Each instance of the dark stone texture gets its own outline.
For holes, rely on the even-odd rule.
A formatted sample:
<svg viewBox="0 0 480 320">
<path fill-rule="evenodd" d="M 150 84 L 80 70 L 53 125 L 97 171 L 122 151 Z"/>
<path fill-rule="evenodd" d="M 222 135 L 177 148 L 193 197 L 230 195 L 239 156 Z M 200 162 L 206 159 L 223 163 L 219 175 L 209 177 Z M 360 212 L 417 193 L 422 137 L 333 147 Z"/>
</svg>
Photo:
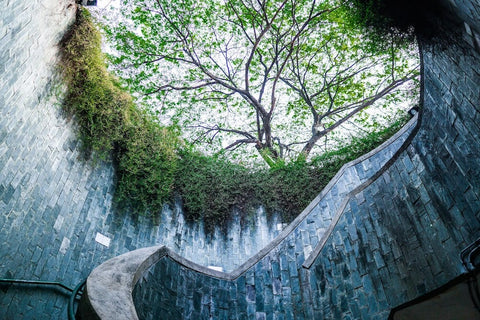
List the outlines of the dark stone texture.
<svg viewBox="0 0 480 320">
<path fill-rule="evenodd" d="M 242 306 L 248 314 L 254 314 L 250 308 L 255 308 L 256 319 L 263 318 L 267 298 L 272 292 L 275 298 L 274 315 L 279 318 L 302 318 L 387 319 L 390 309 L 439 287 L 465 271 L 460 260 L 460 251 L 480 235 L 479 206 L 480 183 L 478 171 L 480 160 L 478 111 L 480 98 L 480 55 L 473 41 L 466 41 L 458 33 L 465 21 L 474 31 L 479 29 L 479 5 L 474 1 L 456 1 L 458 13 L 443 11 L 450 19 L 441 20 L 442 28 L 437 37 L 422 44 L 425 86 L 423 115 L 420 128 L 408 147 L 399 155 L 395 162 L 361 192 L 352 197 L 311 266 L 298 273 L 298 266 L 306 259 L 300 239 L 306 238 L 301 231 L 293 230 L 294 239 L 287 238 L 265 257 L 246 272 L 255 272 L 254 281 L 247 286 L 258 290 L 247 294 L 247 298 L 252 304 Z M 155 287 L 162 285 L 154 280 L 157 272 L 153 271 L 136 287 L 135 296 L 140 310 L 150 283 Z M 342 198 L 335 186 L 332 190 L 332 199 Z M 212 302 L 222 298 L 214 294 L 209 298 Z M 358 176 L 363 177 L 366 170 L 357 169 Z M 271 293 L 267 289 L 266 281 L 273 284 Z M 333 199 L 327 206 L 338 208 Z M 455 23 L 454 16 L 459 15 L 463 20 Z M 152 314 L 142 314 L 145 320 Z M 315 223 L 310 216 L 307 223 Z M 238 279 L 231 282 L 238 285 Z"/>
<path fill-rule="evenodd" d="M 164 209 L 159 226 L 146 219 L 134 219 L 116 214 L 111 208 L 113 169 L 106 164 L 93 169 L 88 164 L 77 160 L 79 152 L 73 124 L 59 116 L 45 89 L 52 86 L 55 46 L 73 15 L 69 0 L 52 1 L 10 1 L 0 10 L 0 224 L 0 274 L 18 278 L 60 281 L 72 287 L 87 276 L 94 267 L 109 258 L 137 248 L 165 243 L 185 257 L 204 265 L 216 265 L 234 273 L 243 262 L 250 262 L 235 279 L 217 278 L 201 273 L 168 258 L 163 258 L 145 274 L 133 291 L 141 319 L 155 318 L 159 314 L 166 319 L 190 318 L 195 319 L 386 319 L 391 308 L 417 297 L 444 284 L 464 271 L 459 257 L 460 251 L 480 236 L 480 53 L 478 44 L 480 7 L 477 1 L 469 0 L 442 1 L 448 19 L 440 20 L 441 29 L 437 37 L 421 43 L 423 58 L 425 88 L 421 124 L 414 137 L 400 153 L 396 154 L 413 128 L 383 149 L 348 166 L 307 210 L 301 222 L 288 228 L 280 240 L 273 242 L 264 255 L 254 255 L 280 233 L 274 226 L 267 226 L 261 214 L 251 222 L 260 227 L 246 231 L 234 224 L 225 243 L 218 235 L 210 242 L 203 238 L 201 225 L 187 226 L 178 207 Z M 49 291 L 29 290 L 15 285 L 0 289 L 0 319 L 65 319 L 66 298 Z M 108 247 L 94 240 L 98 232 L 112 239 Z M 397 158 L 392 165 L 383 167 L 393 155 Z M 347 196 L 355 187 L 360 187 L 352 197 Z M 349 199 L 344 209 L 342 202 Z"/>
</svg>

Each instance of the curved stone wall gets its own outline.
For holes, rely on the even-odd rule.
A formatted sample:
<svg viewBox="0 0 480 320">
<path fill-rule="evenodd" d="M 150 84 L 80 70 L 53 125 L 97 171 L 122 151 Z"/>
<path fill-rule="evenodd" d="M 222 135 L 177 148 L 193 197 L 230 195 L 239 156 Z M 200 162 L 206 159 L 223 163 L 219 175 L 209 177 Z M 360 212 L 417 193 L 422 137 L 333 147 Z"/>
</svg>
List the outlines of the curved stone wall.
<svg viewBox="0 0 480 320">
<path fill-rule="evenodd" d="M 7 0 L 0 11 L 0 147 L 0 278 L 58 281 L 72 287 L 86 278 L 93 268 L 109 258 L 138 248 L 156 245 L 165 245 L 185 257 L 201 265 L 220 267 L 225 271 L 233 271 L 275 239 L 284 227 L 278 219 L 269 225 L 265 215 L 260 211 L 246 227 L 237 222 L 230 227 L 226 236 L 217 230 L 212 237 L 205 238 L 201 224 L 186 224 L 178 204 L 172 208 L 165 207 L 158 224 L 143 218 L 135 220 L 128 216 L 120 216 L 111 209 L 113 170 L 108 164 L 93 168 L 87 163 L 81 161 L 73 123 L 62 117 L 57 97 L 62 90 L 55 72 L 58 50 L 57 45 L 67 27 L 74 17 L 75 0 L 49 0 L 45 1 Z M 65 318 L 66 298 L 53 292 L 17 286 L 8 286 L 0 289 L 0 317 L 20 319 L 41 318 Z M 327 227 L 337 205 L 335 193 L 345 193 L 372 175 L 390 156 L 401 143 L 401 138 L 397 142 L 382 149 L 383 153 L 369 155 L 366 163 L 345 167 L 337 178 L 344 182 L 331 184 L 323 198 L 324 210 L 317 210 L 320 224 L 305 235 L 319 237 Z M 309 243 L 305 251 L 314 250 Z"/>
<path fill-rule="evenodd" d="M 480 150 L 479 145 L 480 75 L 479 4 L 473 0 L 442 1 L 446 8 L 438 38 L 422 43 L 424 71 L 424 109 L 418 133 L 406 143 L 392 161 L 372 161 L 378 167 L 358 164 L 353 175 L 344 167 L 345 182 L 330 185 L 299 218 L 274 241 L 279 232 L 275 227 L 240 229 L 231 234 L 232 240 L 213 239 L 209 242 L 201 237 L 201 226 L 188 227 L 177 210 L 165 209 L 159 227 L 146 220 L 132 221 L 131 217 L 114 215 L 111 208 L 113 170 L 108 166 L 93 169 L 76 159 L 79 154 L 72 124 L 62 118 L 47 88 L 54 82 L 53 67 L 56 57 L 56 44 L 73 16 L 73 0 L 24 1 L 7 0 L 0 12 L 0 210 L 0 277 L 61 281 L 72 287 L 88 275 L 93 268 L 109 258 L 140 247 L 166 243 L 172 250 L 172 256 L 167 255 L 140 281 L 135 296 L 141 301 L 145 293 L 141 288 L 157 275 L 161 275 L 157 305 L 169 318 L 306 318 L 386 319 L 391 308 L 440 286 L 464 271 L 459 257 L 460 251 L 480 235 Z M 0 288 L 0 319 L 65 319 L 65 298 L 49 292 L 12 286 Z M 229 273 L 219 273 L 173 258 L 174 252 L 203 265 L 221 266 Z M 356 186 L 347 189 L 351 174 Z M 345 196 L 343 202 L 337 197 L 339 193 Z"/>
<path fill-rule="evenodd" d="M 234 224 L 225 238 L 217 231 L 212 237 L 205 239 L 201 224 L 189 225 L 185 222 L 179 207 L 167 208 L 162 212 L 159 226 L 148 219 L 134 219 L 116 214 L 111 208 L 113 169 L 107 164 L 94 168 L 81 160 L 74 125 L 62 116 L 57 98 L 63 92 L 54 68 L 58 58 L 58 43 L 73 18 L 76 7 L 74 0 L 5 0 L 0 11 L 0 269 L 0 278 L 60 281 L 71 287 L 84 280 L 94 267 L 109 258 L 134 249 L 159 244 L 165 244 L 198 263 L 226 268 L 239 265 L 273 239 L 280 232 L 275 223 L 269 228 L 265 214 L 260 213 L 252 219 L 251 224 L 241 228 L 239 224 Z M 8 286 L 0 289 L 0 319 L 65 318 L 66 298 L 49 291 L 30 289 L 18 286 Z"/>
<path fill-rule="evenodd" d="M 285 237 L 256 260 L 245 264 L 231 273 L 219 274 L 183 262 L 174 256 L 165 256 L 144 273 L 134 289 L 133 295 L 140 319 L 151 319 L 160 314 L 166 319 L 244 319 L 387 319 L 391 309 L 441 286 L 466 271 L 460 258 L 461 251 L 480 236 L 480 120 L 480 49 L 477 31 L 480 25 L 478 11 L 480 7 L 476 1 L 450 2 L 445 1 L 443 15 L 431 22 L 438 27 L 437 36 L 431 39 L 420 39 L 423 57 L 423 112 L 417 132 L 382 170 L 353 190 L 339 208 L 324 236 L 313 250 L 304 251 L 303 237 Z M 299 223 L 290 234 L 305 232 Z"/>
<path fill-rule="evenodd" d="M 194 274 L 198 273 L 232 282 L 240 282 L 245 287 L 243 275 L 263 262 L 278 260 L 278 253 L 289 251 L 297 258 L 287 263 L 302 263 L 306 257 L 316 255 L 312 249 L 324 243 L 335 222 L 345 209 L 345 204 L 356 189 L 360 188 L 381 171 L 387 161 L 391 159 L 406 142 L 413 137 L 417 120 L 416 116 L 401 130 L 381 146 L 367 154 L 345 165 L 320 194 L 279 236 L 260 251 L 237 268 L 227 273 L 219 272 L 197 264 L 182 257 L 166 247 L 136 250 L 107 261 L 92 272 L 88 279 L 85 302 L 81 309 L 83 319 L 97 318 L 91 315 L 97 313 L 101 319 L 137 319 L 131 296 L 133 291 L 135 305 L 142 319 L 146 318 L 153 319 L 170 315 L 172 319 L 180 317 L 175 308 L 182 308 L 182 301 L 176 300 L 185 293 L 186 288 L 178 285 L 177 281 L 181 281 L 182 275 L 168 273 L 169 267 L 165 270 L 166 259 L 173 259 L 173 268 L 179 272 L 178 264 L 184 267 Z M 195 310 L 195 314 L 180 314 L 181 318 L 200 317 L 203 311 Z M 171 299 L 175 299 L 175 303 L 164 298 L 164 293 Z M 229 313 L 228 318 L 236 317 L 236 313 Z M 196 290 L 203 286 L 195 282 Z M 193 290 L 192 282 L 189 289 Z M 137 284 L 139 278 L 143 279 Z M 165 288 L 166 283 L 171 284 Z"/>
</svg>

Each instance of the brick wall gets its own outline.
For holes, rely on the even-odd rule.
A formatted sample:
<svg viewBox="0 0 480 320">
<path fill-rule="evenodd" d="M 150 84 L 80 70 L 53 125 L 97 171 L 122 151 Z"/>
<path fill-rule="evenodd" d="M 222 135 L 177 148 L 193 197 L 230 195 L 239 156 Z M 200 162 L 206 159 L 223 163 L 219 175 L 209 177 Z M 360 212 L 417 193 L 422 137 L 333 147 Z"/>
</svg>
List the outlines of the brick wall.
<svg viewBox="0 0 480 320">
<path fill-rule="evenodd" d="M 150 282 L 159 281 L 155 306 L 166 316 L 176 320 L 179 312 L 183 317 L 246 318 L 263 319 L 318 318 L 385 319 L 391 308 L 440 286 L 464 271 L 459 258 L 459 251 L 479 236 L 480 184 L 479 123 L 480 97 L 479 48 L 477 44 L 479 7 L 474 0 L 444 2 L 458 14 L 448 14 L 448 21 L 442 21 L 441 38 L 422 43 L 425 88 L 423 114 L 418 132 L 411 127 L 381 152 L 372 154 L 346 167 L 293 224 L 289 226 L 274 240 L 279 233 L 275 226 L 268 226 L 261 214 L 251 222 L 260 226 L 243 229 L 233 226 L 227 239 L 217 236 L 207 241 L 203 236 L 201 225 L 186 225 L 177 207 L 165 209 L 158 225 L 146 219 L 134 220 L 114 213 L 111 208 L 113 169 L 107 164 L 94 168 L 78 159 L 79 153 L 73 124 L 62 117 L 53 90 L 59 82 L 54 73 L 58 41 L 73 16 L 73 1 L 45 1 L 7 0 L 0 12 L 0 191 L 0 276 L 28 279 L 56 280 L 73 287 L 97 265 L 109 258 L 140 247 L 163 244 L 187 258 L 201 264 L 221 266 L 231 274 L 227 278 L 209 276 L 165 258 L 140 281 L 135 293 L 138 303 L 148 296 Z M 33 290 L 18 286 L 1 287 L 0 292 L 0 319 L 65 319 L 65 297 L 46 290 Z M 109 244 L 98 237 L 98 233 L 111 239 Z M 142 317 L 149 318 L 147 310 L 143 308 Z M 411 132 L 416 133 L 413 141 L 408 138 Z M 397 159 L 392 163 L 387 161 L 393 156 Z"/>
<path fill-rule="evenodd" d="M 242 229 L 238 223 L 234 224 L 225 239 L 218 230 L 212 237 L 205 239 L 202 224 L 186 225 L 179 207 L 167 208 L 162 212 L 159 224 L 146 218 L 135 219 L 129 216 L 120 215 L 112 210 L 113 184 L 113 170 L 110 164 L 101 164 L 95 167 L 81 159 L 74 123 L 61 115 L 59 98 L 63 91 L 55 66 L 58 59 L 58 44 L 68 26 L 74 20 L 75 0 L 4 0 L 0 13 L 0 278 L 59 281 L 73 287 L 88 275 L 94 267 L 109 258 L 133 249 L 158 244 L 165 244 L 189 258 L 203 264 L 234 268 L 269 242 L 280 232 L 275 224 L 271 227 L 267 225 L 265 214 L 260 213 L 251 219 L 250 224 Z M 29 289 L 23 286 L 0 287 L 0 319 L 65 318 L 66 298 L 49 290 Z"/>
<path fill-rule="evenodd" d="M 246 226 L 234 221 L 225 237 L 218 229 L 211 237 L 205 238 L 202 224 L 185 224 L 179 205 L 164 209 L 158 223 L 145 218 L 134 219 L 127 215 L 119 215 L 112 210 L 113 170 L 108 163 L 95 167 L 81 160 L 74 122 L 64 118 L 60 111 L 61 84 L 54 68 L 58 58 L 58 43 L 74 16 L 74 0 L 53 1 L 7 0 L 0 11 L 0 156 L 0 278 L 59 281 L 73 287 L 88 275 L 93 268 L 109 258 L 137 248 L 159 244 L 166 245 L 185 257 L 201 265 L 222 267 L 226 271 L 235 270 L 272 241 L 284 227 L 278 219 L 269 225 L 264 213 L 260 212 L 252 218 Z M 377 153 L 367 156 L 363 162 L 357 161 L 342 172 L 324 195 L 314 211 L 317 223 L 305 222 L 309 231 L 303 229 L 305 253 L 313 250 L 309 237 L 316 241 L 325 230 L 338 204 L 335 197 L 345 194 L 361 182 L 366 180 L 393 154 L 408 134 L 408 132 Z M 0 290 L 0 319 L 65 318 L 66 298 L 50 290 L 40 290 L 23 286 L 3 286 Z"/>
<path fill-rule="evenodd" d="M 134 291 L 134 299 L 141 319 L 153 319 L 155 314 L 161 314 L 170 319 L 182 318 L 289 319 L 387 319 L 391 309 L 441 286 L 465 271 L 460 258 L 460 251 L 480 236 L 480 89 L 480 51 L 475 39 L 479 25 L 478 4 L 474 1 L 445 2 L 445 16 L 437 17 L 439 29 L 434 39 L 421 39 L 424 86 L 423 113 L 418 131 L 415 136 L 385 169 L 355 190 L 337 213 L 325 237 L 309 255 L 303 251 L 297 237 L 288 237 L 265 256 L 247 268 L 236 270 L 230 275 L 223 277 L 205 275 L 165 258 L 151 268 L 138 283 Z M 303 231 L 296 229 L 291 234 Z"/>
</svg>

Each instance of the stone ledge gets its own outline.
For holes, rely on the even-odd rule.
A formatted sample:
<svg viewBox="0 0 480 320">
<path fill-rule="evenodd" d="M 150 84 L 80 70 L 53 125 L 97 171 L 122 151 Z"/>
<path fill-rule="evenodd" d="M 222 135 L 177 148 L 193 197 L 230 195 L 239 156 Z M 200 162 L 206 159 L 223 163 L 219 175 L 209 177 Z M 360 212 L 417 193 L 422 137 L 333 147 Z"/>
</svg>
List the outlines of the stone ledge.
<svg viewBox="0 0 480 320">
<path fill-rule="evenodd" d="M 150 247 L 132 251 L 108 260 L 93 270 L 87 280 L 85 293 L 78 311 L 82 319 L 101 319 L 134 320 L 138 318 L 133 302 L 132 293 L 135 284 L 146 269 L 164 256 L 164 247 Z"/>
<path fill-rule="evenodd" d="M 219 279 L 232 281 L 238 278 L 257 263 L 284 240 L 309 214 L 319 202 L 338 181 L 347 168 L 351 167 L 371 157 L 393 143 L 415 125 L 420 124 L 416 115 L 408 124 L 382 145 L 363 156 L 344 165 L 321 193 L 276 239 L 239 267 L 230 273 L 225 273 L 199 265 L 177 254 L 165 246 L 156 246 L 135 250 L 113 258 L 105 262 L 92 271 L 87 281 L 85 294 L 79 310 L 82 319 L 122 320 L 130 319 L 134 320 L 138 319 L 132 296 L 135 285 L 148 269 L 164 257 L 168 257 L 180 265 L 199 273 Z M 351 197 L 362 190 L 381 175 L 378 173 L 346 195 L 329 228 L 313 252 L 305 262 L 303 266 L 307 268 L 311 265 L 320 251 L 339 219 Z M 416 130 L 412 130 L 400 149 L 395 152 L 393 158 L 386 163 L 391 163 L 405 148 L 416 133 Z M 387 164 L 378 171 L 383 172 Z"/>
<path fill-rule="evenodd" d="M 151 247 L 134 250 L 108 260 L 93 270 L 87 280 L 85 292 L 78 310 L 81 319 L 124 320 L 137 320 L 138 318 L 132 296 L 133 289 L 138 281 L 150 267 L 165 257 L 169 257 L 174 261 L 183 266 L 203 274 L 214 277 L 227 280 L 233 280 L 232 275 L 211 269 L 194 263 L 180 256 L 165 246 L 155 246 Z"/>
</svg>

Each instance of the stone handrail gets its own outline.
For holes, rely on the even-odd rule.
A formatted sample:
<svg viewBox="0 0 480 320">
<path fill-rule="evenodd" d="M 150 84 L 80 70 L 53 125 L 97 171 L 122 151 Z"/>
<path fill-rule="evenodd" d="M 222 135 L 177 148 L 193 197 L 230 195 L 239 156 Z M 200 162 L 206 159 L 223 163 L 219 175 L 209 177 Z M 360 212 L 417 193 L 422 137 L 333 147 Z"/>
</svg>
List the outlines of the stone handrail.
<svg viewBox="0 0 480 320">
<path fill-rule="evenodd" d="M 182 257 L 165 246 L 157 246 L 135 250 L 109 260 L 98 267 L 92 272 L 87 281 L 85 301 L 80 310 L 83 319 L 138 319 L 132 297 L 132 292 L 137 282 L 149 268 L 163 258 L 168 257 L 180 265 L 202 274 L 223 280 L 232 281 L 238 278 L 257 263 L 276 247 L 280 245 L 309 215 L 312 211 L 340 180 L 347 170 L 379 153 L 402 137 L 405 138 L 399 147 L 395 149 L 392 156 L 370 176 L 363 179 L 359 185 L 353 186 L 351 190 L 342 193 L 337 200 L 340 204 L 336 210 L 327 230 L 316 244 L 312 244 L 315 248 L 306 258 L 302 265 L 305 268 L 309 268 L 319 253 L 342 214 L 349 200 L 352 196 L 366 187 L 381 174 L 410 141 L 415 134 L 419 123 L 417 114 L 411 121 L 385 143 L 361 157 L 344 165 L 335 176 L 316 198 L 309 205 L 289 226 L 284 229 L 281 234 L 259 252 L 233 271 L 227 273 L 218 271 L 202 266 Z M 403 137 L 407 133 L 407 137 Z"/>
</svg>

